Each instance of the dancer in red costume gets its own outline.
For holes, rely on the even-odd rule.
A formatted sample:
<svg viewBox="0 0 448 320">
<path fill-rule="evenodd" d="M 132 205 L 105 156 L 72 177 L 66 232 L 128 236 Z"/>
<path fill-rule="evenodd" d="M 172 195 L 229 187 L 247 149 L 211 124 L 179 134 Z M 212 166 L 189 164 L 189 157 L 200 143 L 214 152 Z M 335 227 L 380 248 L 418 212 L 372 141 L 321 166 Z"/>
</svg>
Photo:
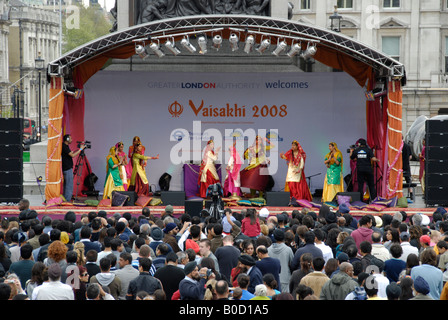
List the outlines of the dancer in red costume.
<svg viewBox="0 0 448 320">
<path fill-rule="evenodd" d="M 292 143 L 291 149 L 285 153 L 280 153 L 281 158 L 287 161 L 288 165 L 288 169 L 287 174 L 286 181 L 288 185 L 290 193 L 290 197 L 294 197 L 296 200 L 307 200 L 312 201 L 312 196 L 305 178 L 304 170 L 306 155 L 301 146 L 295 139 Z"/>
<path fill-rule="evenodd" d="M 215 161 L 218 159 L 217 154 L 219 152 L 220 148 L 217 149 L 215 153 L 213 140 L 209 140 L 206 147 L 204 151 L 199 173 L 198 179 L 199 191 L 199 196 L 203 198 L 207 198 L 207 190 L 208 186 L 220 182 L 215 166 Z"/>
<path fill-rule="evenodd" d="M 226 168 L 227 174 L 224 184 L 224 195 L 226 196 L 230 194 L 234 199 L 240 199 L 241 193 L 240 170 L 242 163 L 240 156 L 235 147 L 236 142 L 229 148 L 230 158 Z"/>
</svg>

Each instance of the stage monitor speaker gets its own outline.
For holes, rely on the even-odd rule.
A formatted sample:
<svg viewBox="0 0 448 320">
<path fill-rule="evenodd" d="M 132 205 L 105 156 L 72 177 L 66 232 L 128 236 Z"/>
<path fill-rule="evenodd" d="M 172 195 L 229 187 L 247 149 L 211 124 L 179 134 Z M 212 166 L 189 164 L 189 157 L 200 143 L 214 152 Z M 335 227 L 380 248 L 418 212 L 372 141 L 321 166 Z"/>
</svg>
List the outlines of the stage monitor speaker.
<svg viewBox="0 0 448 320">
<path fill-rule="evenodd" d="M 23 119 L 21 118 L 0 118 L 0 130 L 3 131 L 15 131 L 22 132 L 22 127 Z"/>
<path fill-rule="evenodd" d="M 426 154 L 425 155 L 426 159 L 446 160 L 448 161 L 448 141 L 447 141 L 445 146 L 427 146 L 425 150 L 426 150 Z"/>
<path fill-rule="evenodd" d="M 448 137 L 448 133 L 426 133 L 425 139 L 427 147 L 428 146 L 447 146 Z"/>
<path fill-rule="evenodd" d="M 0 171 L 0 184 L 2 185 L 6 185 L 23 186 L 23 175 L 22 171 Z"/>
<path fill-rule="evenodd" d="M 22 159 L 23 155 L 23 148 L 21 144 L 8 145 L 0 144 L 0 158 L 20 159 Z M 2 143 L 1 140 L 0 143 Z"/>
<path fill-rule="evenodd" d="M 161 194 L 161 199 L 164 205 L 183 206 L 185 205 L 185 192 L 183 191 L 162 191 Z"/>
<path fill-rule="evenodd" d="M 0 143 L 4 145 L 22 145 L 23 141 L 23 136 L 21 131 L 5 131 L 0 129 Z"/>
<path fill-rule="evenodd" d="M 266 192 L 266 202 L 267 206 L 288 206 L 290 202 L 290 194 L 291 193 L 282 191 L 272 192 L 268 192 L 270 191 Z"/>
<path fill-rule="evenodd" d="M 0 202 L 7 202 L 18 203 L 23 197 L 23 186 L 21 185 L 5 185 L 1 184 L 0 187 Z"/>
<path fill-rule="evenodd" d="M 126 201 L 123 206 L 135 206 L 136 200 L 137 202 L 138 197 L 137 193 L 134 191 L 114 191 L 112 194 L 115 192 L 117 192 L 121 194 L 126 195 L 129 197 Z"/>
<path fill-rule="evenodd" d="M 200 216 L 200 214 L 203 209 L 203 200 L 199 199 L 195 199 L 197 200 L 185 200 L 185 213 L 190 215 L 191 217 L 196 216 Z"/>
<path fill-rule="evenodd" d="M 338 192 L 335 196 L 332 201 L 336 201 L 337 203 L 337 197 L 338 195 L 343 196 L 349 196 L 351 197 L 351 201 L 349 202 L 361 201 L 361 196 L 360 192 Z"/>
</svg>

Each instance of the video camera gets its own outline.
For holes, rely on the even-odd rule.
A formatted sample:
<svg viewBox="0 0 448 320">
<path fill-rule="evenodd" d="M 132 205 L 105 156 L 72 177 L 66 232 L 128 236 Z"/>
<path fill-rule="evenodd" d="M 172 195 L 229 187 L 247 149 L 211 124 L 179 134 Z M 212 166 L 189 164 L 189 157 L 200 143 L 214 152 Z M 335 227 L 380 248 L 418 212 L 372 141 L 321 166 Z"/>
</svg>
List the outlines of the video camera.
<svg viewBox="0 0 448 320">
<path fill-rule="evenodd" d="M 351 145 L 347 150 L 347 151 L 345 152 L 350 153 L 350 150 L 353 149 L 353 150 L 356 149 L 356 145 Z"/>
<path fill-rule="evenodd" d="M 85 141 L 77 141 L 77 147 L 80 148 L 83 143 L 84 145 L 86 150 L 87 149 L 91 149 L 91 141 L 87 141 L 87 140 Z"/>
</svg>

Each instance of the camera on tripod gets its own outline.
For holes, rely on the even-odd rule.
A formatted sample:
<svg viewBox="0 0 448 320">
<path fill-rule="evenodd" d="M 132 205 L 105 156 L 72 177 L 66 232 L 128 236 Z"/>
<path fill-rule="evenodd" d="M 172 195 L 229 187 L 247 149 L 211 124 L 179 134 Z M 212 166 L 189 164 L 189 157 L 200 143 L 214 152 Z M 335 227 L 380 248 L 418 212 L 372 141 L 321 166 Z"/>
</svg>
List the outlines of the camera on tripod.
<svg viewBox="0 0 448 320">
<path fill-rule="evenodd" d="M 86 150 L 87 149 L 91 149 L 91 141 L 87 141 L 87 140 L 85 141 L 77 141 L 77 147 L 80 148 L 83 143 L 84 145 Z"/>
<path fill-rule="evenodd" d="M 350 149 L 346 149 L 348 150 L 345 152 L 350 153 L 350 150 L 354 149 L 352 150 L 356 149 L 356 145 L 352 145 L 348 148 Z"/>
</svg>

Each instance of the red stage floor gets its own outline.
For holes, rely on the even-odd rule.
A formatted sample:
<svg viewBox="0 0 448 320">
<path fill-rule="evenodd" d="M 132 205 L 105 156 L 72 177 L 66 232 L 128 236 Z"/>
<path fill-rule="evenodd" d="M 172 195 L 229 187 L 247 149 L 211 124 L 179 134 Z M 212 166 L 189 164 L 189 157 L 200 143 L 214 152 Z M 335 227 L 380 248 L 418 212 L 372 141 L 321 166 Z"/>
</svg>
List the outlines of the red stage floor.
<svg viewBox="0 0 448 320">
<path fill-rule="evenodd" d="M 66 206 L 49 207 L 41 206 L 33 206 L 30 208 L 36 210 L 40 219 L 44 215 L 49 215 L 56 219 L 62 219 L 67 211 L 73 211 L 79 217 L 83 214 L 93 211 L 97 212 L 104 209 L 110 217 L 117 212 L 121 214 L 125 212 L 130 212 L 132 215 L 137 216 L 141 214 L 142 208 L 137 206 L 121 207 L 106 207 Z M 355 217 L 359 217 L 366 214 L 376 215 L 380 216 L 387 213 L 392 215 L 398 211 L 406 211 L 410 217 L 411 216 L 416 213 L 423 213 L 431 217 L 436 210 L 434 207 L 428 208 L 403 208 L 393 207 L 391 208 L 387 208 L 379 212 L 370 210 L 363 210 L 353 209 L 349 212 Z M 0 206 L 0 217 L 11 216 L 18 216 L 19 212 L 16 206 Z M 294 209 L 301 210 L 303 209 L 300 207 L 272 207 L 266 206 L 270 213 L 270 215 L 275 215 L 285 211 L 290 214 Z M 151 213 L 157 216 L 163 214 L 165 206 L 154 206 L 150 207 Z M 173 206 L 174 214 L 178 216 L 184 213 L 184 206 Z M 248 207 L 230 207 L 234 211 L 239 211 Z M 318 208 L 316 208 L 312 211 L 319 212 Z M 261 208 L 257 207 L 255 208 L 258 210 Z"/>
</svg>

